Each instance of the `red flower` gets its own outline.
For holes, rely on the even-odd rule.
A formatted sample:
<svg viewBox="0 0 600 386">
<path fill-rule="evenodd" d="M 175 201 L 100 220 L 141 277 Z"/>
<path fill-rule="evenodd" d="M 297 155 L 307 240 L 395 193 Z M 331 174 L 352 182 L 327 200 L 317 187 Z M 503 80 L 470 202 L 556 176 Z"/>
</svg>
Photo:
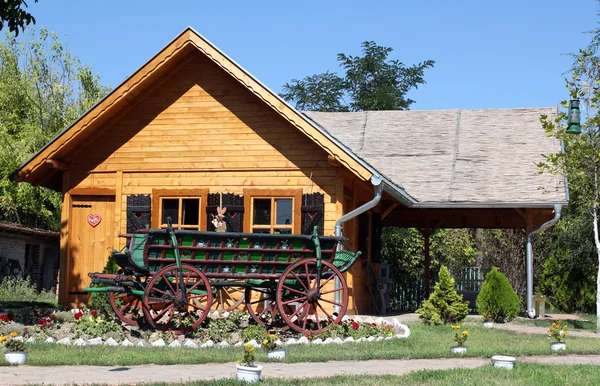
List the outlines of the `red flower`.
<svg viewBox="0 0 600 386">
<path fill-rule="evenodd" d="M 358 330 L 359 328 L 359 324 L 357 322 L 353 321 L 351 322 L 352 326 L 353 331 L 354 330 Z"/>
<path fill-rule="evenodd" d="M 8 322 L 8 315 L 0 315 L 0 321 L 4 322 Z"/>
<path fill-rule="evenodd" d="M 26 327 L 22 330 L 25 332 L 29 331 L 28 330 L 28 328 Z"/>
<path fill-rule="evenodd" d="M 50 317 L 51 319 L 55 319 L 56 317 L 53 313 Z"/>
<path fill-rule="evenodd" d="M 94 317 L 98 316 L 97 315 L 97 311 L 95 310 L 91 311 L 90 314 Z"/>
<path fill-rule="evenodd" d="M 80 311 L 78 311 L 78 312 L 74 314 L 74 318 L 77 320 L 79 320 L 83 315 L 84 314 Z"/>
</svg>

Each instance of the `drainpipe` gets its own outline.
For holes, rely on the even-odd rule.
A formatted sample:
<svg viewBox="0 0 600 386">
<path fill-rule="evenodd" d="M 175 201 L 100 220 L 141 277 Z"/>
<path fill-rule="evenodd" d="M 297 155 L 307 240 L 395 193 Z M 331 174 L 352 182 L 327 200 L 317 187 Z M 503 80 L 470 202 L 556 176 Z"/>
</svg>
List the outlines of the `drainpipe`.
<svg viewBox="0 0 600 386">
<path fill-rule="evenodd" d="M 335 226 L 335 236 L 339 238 L 342 234 L 342 224 L 377 206 L 381 199 L 383 190 L 383 185 L 381 177 L 377 175 L 372 175 L 371 182 L 374 187 L 375 197 L 370 201 L 344 215 L 337 220 Z M 340 303 L 340 292 L 336 290 L 334 299 L 335 303 Z M 336 276 L 335 281 L 335 289 L 340 289 L 340 281 Z M 335 305 L 334 308 L 335 312 L 339 313 L 340 306 Z M 339 242 L 337 246 L 337 251 L 341 251 L 341 245 Z"/>
<path fill-rule="evenodd" d="M 555 203 L 554 208 L 555 215 L 552 220 L 548 221 L 537 228 L 532 229 L 527 235 L 526 254 L 527 276 L 527 314 L 529 318 L 533 319 L 535 315 L 535 311 L 533 308 L 533 259 L 532 240 L 532 236 L 543 230 L 555 225 L 561 216 L 562 205 Z"/>
</svg>

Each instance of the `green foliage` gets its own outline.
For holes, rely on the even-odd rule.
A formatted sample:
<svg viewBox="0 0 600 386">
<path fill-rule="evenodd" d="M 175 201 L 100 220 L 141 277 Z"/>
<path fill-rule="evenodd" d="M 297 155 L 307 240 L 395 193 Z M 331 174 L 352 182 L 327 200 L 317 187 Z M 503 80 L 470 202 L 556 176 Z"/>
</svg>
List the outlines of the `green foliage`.
<svg viewBox="0 0 600 386">
<path fill-rule="evenodd" d="M 106 316 L 113 315 L 114 311 L 112 309 L 110 302 L 109 294 L 104 292 L 100 292 L 98 293 L 92 294 L 89 302 L 89 309 L 97 310 Z M 120 268 L 116 263 L 114 258 L 111 253 L 104 268 L 102 273 L 117 273 Z"/>
<path fill-rule="evenodd" d="M 478 312 L 483 315 L 491 315 L 492 321 L 502 323 L 514 319 L 518 314 L 520 310 L 520 306 L 519 299 L 513 288 L 505 275 L 499 271 L 495 266 L 487 275 L 481 289 L 476 301 Z"/>
<path fill-rule="evenodd" d="M 36 286 L 31 282 L 30 278 L 20 277 L 5 277 L 0 283 L 0 303 L 6 304 L 15 303 L 26 303 L 30 304 L 34 303 L 43 304 L 52 307 L 58 307 L 56 296 L 54 293 L 47 291 L 38 291 Z"/>
<path fill-rule="evenodd" d="M 7 352 L 24 352 L 26 351 L 25 344 L 23 340 L 15 339 L 16 336 L 11 336 L 17 333 L 14 333 L 10 335 L 2 338 L 7 338 L 7 339 L 4 343 L 4 347 Z"/>
<path fill-rule="evenodd" d="M 105 334 L 113 332 L 114 333 L 118 333 L 122 331 L 122 329 L 120 325 L 110 320 L 108 320 L 100 314 L 93 311 L 89 312 L 87 311 L 77 320 L 73 326 L 78 336 L 96 337 L 100 337 Z"/>
<path fill-rule="evenodd" d="M 254 339 L 257 342 L 262 342 L 266 337 L 268 333 L 264 326 L 258 325 L 250 325 L 243 331 L 242 335 L 244 342 L 247 342 Z"/>
<path fill-rule="evenodd" d="M 15 183 L 7 178 L 10 174 L 102 97 L 109 90 L 99 85 L 98 77 L 62 46 L 56 34 L 42 28 L 38 33 L 29 30 L 18 38 L 8 35 L 0 43 L 0 219 L 35 227 L 56 230 L 60 230 L 60 210 L 62 198 L 60 193 L 44 188 L 34 187 L 26 183 Z"/>
<path fill-rule="evenodd" d="M 24 30 L 26 26 L 32 23 L 35 24 L 37 20 L 28 12 L 21 7 L 27 8 L 27 3 L 23 0 L 3 0 L 0 6 L 0 32 L 4 27 L 5 23 L 8 25 L 9 31 L 18 35 L 20 29 Z M 37 3 L 39 0 L 33 0 Z"/>
<path fill-rule="evenodd" d="M 468 338 L 469 333 L 466 329 L 461 331 L 461 329 L 460 325 L 453 325 L 451 329 L 455 330 L 455 336 L 454 340 L 457 346 L 463 346 L 466 341 Z"/>
<path fill-rule="evenodd" d="M 430 324 L 437 325 L 449 323 L 454 323 L 462 321 L 468 313 L 468 302 L 462 300 L 462 295 L 458 295 L 455 288 L 455 282 L 446 267 L 442 266 L 439 273 L 439 281 L 435 286 L 434 290 L 430 297 L 426 300 L 421 308 L 417 310 L 426 324 Z"/>
<path fill-rule="evenodd" d="M 253 367 L 255 366 L 254 361 L 255 363 L 255 350 L 253 346 L 249 343 L 247 343 L 243 346 L 244 348 L 242 360 L 238 360 L 237 363 L 247 367 Z"/>
<path fill-rule="evenodd" d="M 346 72 L 343 77 L 329 72 L 308 76 L 301 80 L 294 79 L 282 87 L 283 92 L 280 96 L 296 105 L 299 110 L 326 111 L 356 111 L 379 110 L 406 110 L 414 101 L 406 96 L 409 90 L 417 88 L 419 84 L 424 84 L 424 70 L 434 66 L 434 61 L 430 60 L 408 67 L 398 60 L 388 60 L 388 56 L 394 49 L 380 46 L 372 41 L 366 41 L 361 44 L 363 56 L 352 56 L 339 53 L 337 60 Z M 349 97 L 350 103 L 346 104 L 343 97 Z"/>
</svg>

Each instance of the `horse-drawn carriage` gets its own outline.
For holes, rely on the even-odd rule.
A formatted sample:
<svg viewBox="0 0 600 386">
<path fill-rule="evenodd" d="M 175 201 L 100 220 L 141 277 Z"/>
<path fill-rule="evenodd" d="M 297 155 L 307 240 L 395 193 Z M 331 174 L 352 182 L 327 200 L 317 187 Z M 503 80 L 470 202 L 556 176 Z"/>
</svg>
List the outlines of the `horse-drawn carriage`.
<svg viewBox="0 0 600 386">
<path fill-rule="evenodd" d="M 188 332 L 198 327 L 210 312 L 214 297 L 243 292 L 243 300 L 250 316 L 260 325 L 279 319 L 282 324 L 299 332 L 320 334 L 327 325 L 340 322 L 346 311 L 348 303 L 348 287 L 342 274 L 354 264 L 360 254 L 340 249 L 347 239 L 340 237 L 317 236 L 316 229 L 312 235 L 214 232 L 175 230 L 170 226 L 165 229 L 143 229 L 130 236 L 128 246 L 122 252 L 113 251 L 112 256 L 121 268 L 118 274 L 90 273 L 93 286 L 84 290 L 91 292 L 108 292 L 113 310 L 124 323 L 135 324 L 142 313 L 146 322 L 155 329 Z M 230 309 L 238 305 L 235 298 Z"/>
</svg>

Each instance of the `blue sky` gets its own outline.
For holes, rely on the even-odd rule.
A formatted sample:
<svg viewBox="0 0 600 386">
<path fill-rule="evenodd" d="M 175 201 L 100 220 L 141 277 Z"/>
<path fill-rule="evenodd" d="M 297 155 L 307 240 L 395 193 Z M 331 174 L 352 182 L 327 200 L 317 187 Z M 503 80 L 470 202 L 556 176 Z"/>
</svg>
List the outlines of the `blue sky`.
<svg viewBox="0 0 600 386">
<path fill-rule="evenodd" d="M 600 3 L 595 0 L 445 1 L 440 0 L 420 1 L 313 1 L 213 1 L 99 0 L 94 1 L 40 0 L 37 4 L 29 1 L 29 9 L 40 25 L 58 33 L 62 41 L 78 57 L 100 75 L 102 83 L 115 87 L 140 67 L 189 25 L 198 31 L 275 92 L 280 92 L 283 84 L 289 80 L 327 71 L 340 71 L 335 57 L 341 52 L 351 55 L 360 55 L 360 43 L 369 40 L 394 49 L 390 57 L 410 65 L 428 59 L 436 60 L 436 66 L 425 73 L 426 84 L 408 94 L 417 101 L 411 109 L 501 108 L 555 106 L 568 96 L 563 79 L 571 61 L 566 55 L 586 46 L 592 35 L 583 33 L 598 27 Z"/>
</svg>

